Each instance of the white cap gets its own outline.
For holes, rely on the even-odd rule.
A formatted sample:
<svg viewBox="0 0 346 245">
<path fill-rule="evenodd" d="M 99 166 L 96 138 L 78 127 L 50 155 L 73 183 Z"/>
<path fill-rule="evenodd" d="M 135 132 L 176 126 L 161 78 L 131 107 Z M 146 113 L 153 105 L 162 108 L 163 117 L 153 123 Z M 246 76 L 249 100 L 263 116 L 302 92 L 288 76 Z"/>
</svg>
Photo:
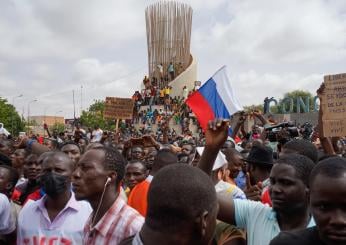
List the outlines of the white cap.
<svg viewBox="0 0 346 245">
<path fill-rule="evenodd" d="M 220 151 L 219 150 L 217 157 L 215 161 L 212 169 L 213 171 L 218 169 L 222 167 L 227 164 L 227 161 L 225 155 Z M 202 154 L 204 150 L 204 147 L 197 147 L 196 149 L 199 155 L 203 155 Z"/>
<path fill-rule="evenodd" d="M 235 150 L 237 150 L 239 152 L 243 151 L 244 149 L 236 143 L 234 139 L 231 137 L 227 137 L 227 141 L 229 141 L 233 142 L 235 146 Z"/>
</svg>

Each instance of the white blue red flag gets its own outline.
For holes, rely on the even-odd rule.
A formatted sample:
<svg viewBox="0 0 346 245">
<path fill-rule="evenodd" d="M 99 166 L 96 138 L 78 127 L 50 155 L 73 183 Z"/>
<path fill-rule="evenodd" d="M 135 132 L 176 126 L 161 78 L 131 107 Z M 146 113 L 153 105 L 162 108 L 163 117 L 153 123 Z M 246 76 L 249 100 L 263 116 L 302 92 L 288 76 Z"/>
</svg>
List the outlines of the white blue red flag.
<svg viewBox="0 0 346 245">
<path fill-rule="evenodd" d="M 208 124 L 208 121 L 217 118 L 222 118 L 226 119 L 230 118 L 233 114 L 243 109 L 235 95 L 233 90 L 229 79 L 228 79 L 226 66 L 223 66 L 206 82 L 200 88 L 200 89 L 191 94 L 186 101 L 186 104 L 189 106 L 196 116 L 202 128 L 205 130 Z"/>
</svg>

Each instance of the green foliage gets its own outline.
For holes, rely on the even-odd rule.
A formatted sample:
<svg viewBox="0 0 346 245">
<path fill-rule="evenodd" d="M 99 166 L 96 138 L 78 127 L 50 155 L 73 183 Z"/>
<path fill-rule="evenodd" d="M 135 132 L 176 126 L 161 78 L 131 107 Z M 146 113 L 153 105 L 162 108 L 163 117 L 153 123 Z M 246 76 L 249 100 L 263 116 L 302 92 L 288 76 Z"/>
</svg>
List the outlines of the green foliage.
<svg viewBox="0 0 346 245">
<path fill-rule="evenodd" d="M 24 123 L 12 104 L 9 104 L 6 99 L 0 97 L 0 122 L 3 123 L 5 128 L 12 134 L 16 136 L 19 132 L 24 130 Z"/>
<path fill-rule="evenodd" d="M 263 104 L 258 104 L 260 105 L 256 105 L 244 106 L 244 111 L 248 113 L 251 113 L 253 111 L 258 111 L 262 112 L 264 111 Z M 274 105 L 274 104 L 272 101 L 270 108 L 271 113 L 275 113 L 273 114 L 279 113 L 280 109 L 279 105 Z"/>
<path fill-rule="evenodd" d="M 65 130 L 65 124 L 57 122 L 55 123 L 54 124 L 54 125 L 49 128 L 50 132 L 56 131 L 58 133 L 64 132 Z"/>
<path fill-rule="evenodd" d="M 305 103 L 305 98 L 309 98 L 309 107 L 310 111 L 313 110 L 314 106 L 314 97 L 310 92 L 301 90 L 295 90 L 284 94 L 284 96 L 283 98 L 279 100 L 278 106 L 279 108 L 278 112 L 283 113 L 283 107 L 284 99 L 287 98 L 292 98 L 293 100 L 293 112 L 297 113 L 297 98 L 300 97 L 302 98 Z M 288 105 L 285 106 L 288 107 Z M 288 104 L 287 101 L 286 103 Z"/>
<path fill-rule="evenodd" d="M 83 126 L 94 128 L 97 124 L 100 128 L 107 130 L 114 130 L 115 128 L 115 124 L 114 120 L 108 120 L 103 118 L 103 114 L 105 107 L 105 102 L 102 100 L 95 100 L 93 104 L 91 105 L 87 111 L 83 111 L 81 116 L 80 117 L 80 121 Z"/>
<path fill-rule="evenodd" d="M 259 111 L 263 112 L 263 104 L 258 104 L 260 105 L 256 105 L 244 106 L 244 111 L 248 113 L 252 112 L 253 111 Z"/>
</svg>

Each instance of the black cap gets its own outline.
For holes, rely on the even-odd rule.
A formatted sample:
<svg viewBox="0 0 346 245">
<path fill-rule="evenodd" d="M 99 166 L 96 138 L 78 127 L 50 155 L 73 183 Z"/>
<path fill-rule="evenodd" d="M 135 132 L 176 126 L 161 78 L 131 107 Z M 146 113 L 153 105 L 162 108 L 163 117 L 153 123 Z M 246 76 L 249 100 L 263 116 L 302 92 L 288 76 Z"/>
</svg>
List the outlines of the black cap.
<svg viewBox="0 0 346 245">
<path fill-rule="evenodd" d="M 271 148 L 266 146 L 260 146 L 256 145 L 252 147 L 250 152 L 248 156 L 245 160 L 245 161 L 250 163 L 253 164 L 265 166 L 272 166 L 273 164 L 273 152 Z"/>
</svg>

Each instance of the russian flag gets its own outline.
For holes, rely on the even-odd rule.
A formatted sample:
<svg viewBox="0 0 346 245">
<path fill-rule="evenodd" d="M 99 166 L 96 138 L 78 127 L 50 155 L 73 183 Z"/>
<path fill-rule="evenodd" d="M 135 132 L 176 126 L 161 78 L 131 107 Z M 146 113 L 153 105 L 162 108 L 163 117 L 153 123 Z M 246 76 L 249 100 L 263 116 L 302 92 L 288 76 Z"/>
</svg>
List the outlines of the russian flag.
<svg viewBox="0 0 346 245">
<path fill-rule="evenodd" d="M 235 96 L 229 80 L 227 75 L 227 71 L 226 66 L 221 67 L 208 81 L 203 84 L 200 89 L 191 94 L 186 101 L 186 104 L 189 106 L 196 116 L 203 130 L 205 130 L 208 124 L 208 121 L 212 120 L 216 118 L 223 118 L 228 119 L 232 115 L 238 111 L 243 110 L 243 109 L 238 100 Z"/>
</svg>

